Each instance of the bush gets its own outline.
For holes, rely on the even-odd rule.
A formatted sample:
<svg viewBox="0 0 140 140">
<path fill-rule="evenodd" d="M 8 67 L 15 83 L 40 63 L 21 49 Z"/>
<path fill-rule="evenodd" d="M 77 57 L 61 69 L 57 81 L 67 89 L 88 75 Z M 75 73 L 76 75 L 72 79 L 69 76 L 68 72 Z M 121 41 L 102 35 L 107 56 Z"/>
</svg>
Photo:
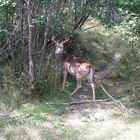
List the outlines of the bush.
<svg viewBox="0 0 140 140">
<path fill-rule="evenodd" d="M 23 85 L 21 83 L 20 79 L 16 78 L 14 74 L 11 70 L 11 69 L 8 65 L 7 63 L 3 64 L 0 61 L 0 66 L 3 66 L 0 69 L 0 112 L 3 111 L 12 110 L 12 109 L 20 107 L 20 106 L 22 103 L 23 99 L 24 99 L 22 95 L 23 89 Z"/>
<path fill-rule="evenodd" d="M 139 51 L 133 50 L 128 50 L 128 52 L 121 57 L 123 58 L 121 58 L 119 63 L 117 65 L 113 70 L 112 73 L 112 77 L 116 79 L 118 79 L 129 80 L 130 78 L 140 76 L 140 70 L 139 72 L 140 66 L 140 56 L 138 52 Z"/>
</svg>

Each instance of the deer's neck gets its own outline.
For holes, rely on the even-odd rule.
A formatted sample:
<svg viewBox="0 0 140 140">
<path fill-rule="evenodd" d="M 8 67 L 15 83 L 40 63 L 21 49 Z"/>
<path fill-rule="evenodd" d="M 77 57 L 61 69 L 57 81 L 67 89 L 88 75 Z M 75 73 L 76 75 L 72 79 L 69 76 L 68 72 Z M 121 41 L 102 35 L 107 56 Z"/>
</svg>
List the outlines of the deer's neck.
<svg viewBox="0 0 140 140">
<path fill-rule="evenodd" d="M 56 53 L 55 56 L 60 67 L 63 68 L 64 60 L 65 62 L 64 58 L 65 52 L 60 52 L 62 53 Z"/>
</svg>

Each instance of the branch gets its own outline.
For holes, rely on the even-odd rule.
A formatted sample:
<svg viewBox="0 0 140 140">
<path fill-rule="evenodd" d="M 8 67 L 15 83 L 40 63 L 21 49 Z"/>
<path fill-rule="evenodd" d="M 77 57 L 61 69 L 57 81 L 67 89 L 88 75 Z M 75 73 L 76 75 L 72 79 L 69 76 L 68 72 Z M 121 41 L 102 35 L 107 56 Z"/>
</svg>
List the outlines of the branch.
<svg viewBox="0 0 140 140">
<path fill-rule="evenodd" d="M 5 51 L 6 50 L 8 49 L 6 47 L 8 43 L 6 42 L 4 46 L 0 49 L 0 55 L 4 53 Z M 6 49 L 5 49 L 5 48 L 6 48 Z"/>
<path fill-rule="evenodd" d="M 18 35 L 17 35 L 14 33 L 9 32 L 6 30 L 0 30 L 0 32 L 3 32 L 9 35 L 18 37 L 27 39 L 29 37 Z"/>
<path fill-rule="evenodd" d="M 5 114 L 0 116 L 0 123 L 3 122 L 10 120 L 16 120 L 17 121 L 23 119 L 28 118 L 32 116 L 32 114 L 23 115 L 19 115 L 13 116 L 9 113 L 10 114 Z"/>
<path fill-rule="evenodd" d="M 87 10 L 88 1 L 86 1 L 83 8 L 81 9 L 83 9 L 79 18 L 80 19 L 76 19 L 76 12 L 77 8 L 76 10 L 77 7 L 75 7 L 75 22 L 74 29 L 81 28 L 85 22 L 88 18 L 90 14 L 90 12 L 91 11 Z M 77 22 L 77 20 L 78 20 L 78 21 Z"/>
<path fill-rule="evenodd" d="M 80 29 L 82 27 L 85 22 L 88 18 L 90 14 L 89 14 L 85 17 L 84 18 L 79 25 Z"/>
<path fill-rule="evenodd" d="M 79 101 L 69 102 L 69 105 L 80 104 L 90 103 L 94 102 L 94 103 L 107 102 L 111 100 L 109 99 L 104 99 L 100 100 L 87 100 Z M 65 102 L 65 104 L 66 104 L 66 103 Z"/>
<path fill-rule="evenodd" d="M 8 4 L 6 3 L 4 3 L 0 5 L 0 7 L 2 7 Z"/>
<path fill-rule="evenodd" d="M 85 29 L 83 30 L 86 31 L 90 29 L 94 28 L 100 25 L 100 23 L 99 23 L 96 25 L 92 26 Z"/>
<path fill-rule="evenodd" d="M 106 91 L 102 84 L 100 85 L 104 92 L 114 101 L 120 104 L 123 108 L 127 110 L 127 109 L 123 104 L 122 102 L 115 99 Z"/>
</svg>

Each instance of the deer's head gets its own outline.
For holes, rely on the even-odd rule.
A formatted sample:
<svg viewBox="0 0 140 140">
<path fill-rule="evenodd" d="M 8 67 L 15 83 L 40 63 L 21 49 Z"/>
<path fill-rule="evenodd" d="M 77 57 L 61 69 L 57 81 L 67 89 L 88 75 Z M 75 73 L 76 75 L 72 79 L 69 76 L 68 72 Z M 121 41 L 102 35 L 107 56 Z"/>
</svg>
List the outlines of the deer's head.
<svg viewBox="0 0 140 140">
<path fill-rule="evenodd" d="M 70 39 L 68 38 L 63 41 L 57 40 L 55 40 L 54 35 L 51 40 L 53 40 L 51 41 L 55 43 L 55 54 L 58 54 L 63 52 L 64 48 L 64 43 L 65 43 Z"/>
</svg>

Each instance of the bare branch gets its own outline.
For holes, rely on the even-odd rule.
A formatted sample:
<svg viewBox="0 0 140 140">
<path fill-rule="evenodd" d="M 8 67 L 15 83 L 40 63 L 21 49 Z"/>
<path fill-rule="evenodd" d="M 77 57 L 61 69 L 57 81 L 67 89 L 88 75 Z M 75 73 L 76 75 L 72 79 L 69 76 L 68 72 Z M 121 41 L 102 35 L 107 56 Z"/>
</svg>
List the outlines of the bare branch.
<svg viewBox="0 0 140 140">
<path fill-rule="evenodd" d="M 0 32 L 4 32 L 9 35 L 18 37 L 27 39 L 29 37 L 18 35 L 14 34 L 16 33 L 9 32 L 6 30 L 0 30 Z"/>
<path fill-rule="evenodd" d="M 98 23 L 97 25 L 92 26 L 85 29 L 83 30 L 86 31 L 90 29 L 94 28 L 102 24 Z"/>
<path fill-rule="evenodd" d="M 123 105 L 123 103 L 122 102 L 115 99 L 106 91 L 102 84 L 100 85 L 104 92 L 114 101 L 118 103 L 126 110 L 128 109 Z"/>
<path fill-rule="evenodd" d="M 8 4 L 6 3 L 4 3 L 0 5 L 0 7 L 2 7 Z"/>
</svg>

